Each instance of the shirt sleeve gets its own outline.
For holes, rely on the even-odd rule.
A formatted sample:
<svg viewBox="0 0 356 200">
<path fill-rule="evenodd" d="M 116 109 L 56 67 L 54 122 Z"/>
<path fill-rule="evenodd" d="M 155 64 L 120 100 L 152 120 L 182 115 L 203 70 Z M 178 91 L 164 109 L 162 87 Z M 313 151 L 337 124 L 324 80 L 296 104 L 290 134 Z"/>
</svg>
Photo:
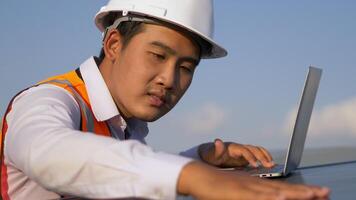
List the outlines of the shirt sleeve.
<svg viewBox="0 0 356 200">
<path fill-rule="evenodd" d="M 112 138 L 100 136 L 90 133 L 83 133 L 77 130 L 80 124 L 80 114 L 78 106 L 73 97 L 64 89 L 50 85 L 43 85 L 27 90 L 15 99 L 12 110 L 7 116 L 8 128 L 5 143 L 5 154 L 9 163 L 25 173 L 30 178 L 45 188 L 56 193 L 91 198 L 110 198 L 137 197 L 155 199 L 176 199 L 177 183 L 180 171 L 191 159 L 181 156 L 154 151 L 146 145 L 134 140 L 119 141 Z"/>
</svg>

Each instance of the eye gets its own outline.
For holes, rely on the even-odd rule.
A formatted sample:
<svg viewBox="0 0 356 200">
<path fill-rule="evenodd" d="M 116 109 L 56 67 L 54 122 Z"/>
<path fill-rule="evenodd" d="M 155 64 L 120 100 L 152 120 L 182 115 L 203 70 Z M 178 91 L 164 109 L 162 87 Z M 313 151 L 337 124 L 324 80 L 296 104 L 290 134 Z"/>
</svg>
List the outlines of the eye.
<svg viewBox="0 0 356 200">
<path fill-rule="evenodd" d="M 193 73 L 194 69 L 193 68 L 189 66 L 181 65 L 180 67 L 184 72 L 189 73 Z"/>
<path fill-rule="evenodd" d="M 162 61 L 166 59 L 166 56 L 165 55 L 153 52 L 150 52 L 151 55 L 156 59 L 160 61 Z"/>
</svg>

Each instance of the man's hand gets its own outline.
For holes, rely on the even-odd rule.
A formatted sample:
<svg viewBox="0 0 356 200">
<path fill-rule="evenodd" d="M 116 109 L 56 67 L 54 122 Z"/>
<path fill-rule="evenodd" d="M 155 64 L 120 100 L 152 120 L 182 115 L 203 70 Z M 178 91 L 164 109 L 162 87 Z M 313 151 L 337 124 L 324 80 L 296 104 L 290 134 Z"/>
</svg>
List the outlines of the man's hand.
<svg viewBox="0 0 356 200">
<path fill-rule="evenodd" d="M 254 167 L 258 167 L 258 163 L 260 163 L 265 167 L 269 168 L 274 166 L 273 158 L 269 152 L 265 148 L 257 146 L 239 144 L 235 143 L 225 142 L 219 139 L 215 139 L 214 143 L 207 143 L 200 145 L 198 149 L 199 155 L 203 161 L 211 165 L 222 167 L 240 167 L 245 166 L 249 164 Z"/>
<path fill-rule="evenodd" d="M 245 199 L 262 200 L 281 200 L 279 199 L 287 200 L 291 199 L 296 200 L 328 199 L 329 189 L 315 186 L 298 185 L 274 180 L 269 180 L 253 177 L 243 173 L 234 171 L 222 171 L 201 162 L 193 161 L 185 166 L 182 170 L 180 174 L 177 186 L 178 193 L 192 196 L 196 199 L 210 199 L 214 200 L 231 199 L 241 200 Z"/>
</svg>

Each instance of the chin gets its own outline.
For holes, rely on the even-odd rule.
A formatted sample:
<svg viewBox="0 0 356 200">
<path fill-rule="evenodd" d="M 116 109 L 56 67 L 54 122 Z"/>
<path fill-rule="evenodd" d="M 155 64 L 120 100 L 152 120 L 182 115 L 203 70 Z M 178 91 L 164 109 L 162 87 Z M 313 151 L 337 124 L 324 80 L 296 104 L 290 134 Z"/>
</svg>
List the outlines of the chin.
<svg viewBox="0 0 356 200">
<path fill-rule="evenodd" d="M 159 119 L 167 113 L 168 112 L 163 113 L 159 112 L 142 112 L 135 115 L 135 118 L 139 119 L 143 121 L 149 122 L 153 122 Z"/>
<path fill-rule="evenodd" d="M 163 116 L 136 116 L 137 119 L 147 122 L 153 122 L 157 120 Z"/>
</svg>

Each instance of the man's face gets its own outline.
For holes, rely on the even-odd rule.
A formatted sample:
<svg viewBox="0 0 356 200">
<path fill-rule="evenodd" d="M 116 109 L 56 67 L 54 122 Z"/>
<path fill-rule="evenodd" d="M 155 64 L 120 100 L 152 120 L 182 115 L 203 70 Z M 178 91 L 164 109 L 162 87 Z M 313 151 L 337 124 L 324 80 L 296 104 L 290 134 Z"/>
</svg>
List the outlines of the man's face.
<svg viewBox="0 0 356 200">
<path fill-rule="evenodd" d="M 197 46 L 184 35 L 172 29 L 163 26 L 153 25 L 144 25 L 144 30 L 133 37 L 124 49 L 120 48 L 113 62 L 109 79 L 109 89 L 122 115 L 127 118 L 134 117 L 146 121 L 153 121 L 161 117 L 173 108 L 188 88 L 191 83 L 196 66 L 199 61 L 199 50 Z"/>
</svg>

